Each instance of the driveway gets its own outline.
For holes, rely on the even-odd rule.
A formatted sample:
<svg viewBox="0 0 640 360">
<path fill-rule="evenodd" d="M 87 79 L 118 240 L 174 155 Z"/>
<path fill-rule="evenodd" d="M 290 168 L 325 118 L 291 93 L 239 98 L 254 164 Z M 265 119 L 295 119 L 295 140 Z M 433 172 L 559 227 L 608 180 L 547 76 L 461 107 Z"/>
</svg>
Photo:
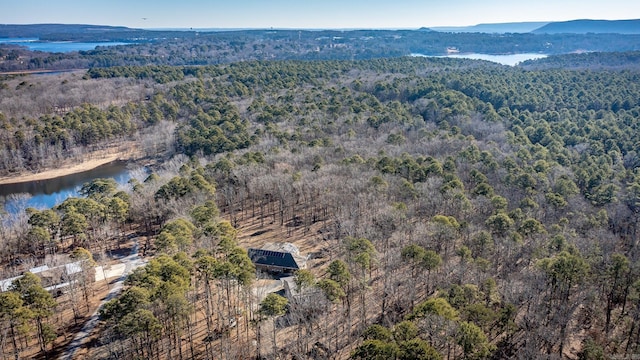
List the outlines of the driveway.
<svg viewBox="0 0 640 360">
<path fill-rule="evenodd" d="M 120 260 L 124 266 L 124 270 L 107 295 L 102 301 L 98 308 L 77 334 L 67 348 L 63 355 L 58 358 L 61 360 L 73 360 L 76 352 L 84 343 L 89 337 L 99 322 L 99 311 L 106 302 L 118 296 L 128 275 L 135 269 L 146 264 L 146 261 L 142 259 L 138 256 L 138 242 L 136 238 L 130 255 Z"/>
</svg>

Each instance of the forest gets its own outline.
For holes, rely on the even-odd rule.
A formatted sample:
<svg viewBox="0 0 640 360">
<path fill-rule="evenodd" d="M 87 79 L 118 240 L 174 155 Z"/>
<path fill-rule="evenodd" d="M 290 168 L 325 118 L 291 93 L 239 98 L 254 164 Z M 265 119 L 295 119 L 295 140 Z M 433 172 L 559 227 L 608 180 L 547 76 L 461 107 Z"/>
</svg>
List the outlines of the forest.
<svg viewBox="0 0 640 360">
<path fill-rule="evenodd" d="M 360 60 L 406 56 L 417 54 L 433 56 L 447 55 L 449 49 L 465 53 L 503 54 L 538 53 L 550 55 L 575 53 L 640 51 L 640 34 L 602 33 L 594 32 L 582 34 L 562 33 L 558 34 L 510 33 L 504 34 L 482 33 L 459 33 L 439 32 L 424 28 L 413 30 L 283 30 L 277 29 L 222 31 L 155 31 L 110 27 L 104 29 L 79 25 L 59 28 L 51 24 L 51 28 L 10 28 L 0 26 L 0 36 L 12 37 L 33 35 L 37 30 L 41 41 L 113 41 L 129 43 L 128 45 L 102 46 L 94 50 L 65 53 L 52 53 L 33 51 L 14 45 L 0 45 L 0 72 L 83 69 L 122 66 L 166 65 L 171 66 L 202 66 L 243 61 L 302 60 Z"/>
<path fill-rule="evenodd" d="M 103 178 L 82 185 L 82 197 L 70 198 L 51 209 L 27 208 L 18 213 L 2 213 L 0 257 L 3 278 L 24 275 L 0 295 L 0 345 L 4 358 L 44 358 L 68 354 L 73 335 L 97 307 L 95 299 L 109 286 L 91 281 L 93 265 L 107 263 L 114 253 L 136 248 L 146 264 L 131 271 L 120 294 L 99 309 L 99 323 L 88 340 L 76 352 L 77 358 L 98 359 L 147 358 L 218 359 L 494 359 L 515 358 L 584 359 L 631 358 L 640 353 L 640 276 L 639 260 L 640 164 L 640 71 L 633 64 L 637 52 L 583 54 L 544 59 L 513 67 L 476 60 L 402 57 L 359 60 L 258 60 L 175 66 L 171 63 L 101 67 L 59 74 L 4 76 L 0 82 L 0 175 L 12 175 L 49 167 L 119 143 L 134 146 L 151 171 L 136 171 L 133 180 L 122 186 Z M 257 271 L 246 250 L 272 241 L 294 243 L 307 258 L 307 268 L 293 273 L 294 290 L 284 295 L 263 290 L 274 274 Z M 77 280 L 66 294 L 49 294 L 23 261 L 29 258 L 37 266 L 57 254 L 83 263 Z M 170 52 L 173 44 L 156 50 Z"/>
</svg>

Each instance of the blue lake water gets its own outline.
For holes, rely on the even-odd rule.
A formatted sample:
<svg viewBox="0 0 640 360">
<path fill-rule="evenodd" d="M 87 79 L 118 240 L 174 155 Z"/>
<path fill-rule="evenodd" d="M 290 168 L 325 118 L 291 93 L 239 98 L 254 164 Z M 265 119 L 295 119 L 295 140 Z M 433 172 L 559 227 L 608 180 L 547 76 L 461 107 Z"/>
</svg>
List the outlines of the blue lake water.
<svg viewBox="0 0 640 360">
<path fill-rule="evenodd" d="M 15 214 L 27 207 L 32 207 L 40 209 L 51 208 L 59 204 L 69 197 L 78 197 L 81 186 L 85 183 L 97 178 L 113 178 L 120 184 L 126 184 L 133 177 L 127 168 L 125 162 L 116 161 L 88 171 L 52 179 L 26 182 L 21 183 L 0 185 L 0 203 L 3 203 L 5 210 L 11 214 Z M 27 194 L 26 201 L 22 200 L 17 200 L 11 195 Z"/>
<path fill-rule="evenodd" d="M 105 46 L 126 45 L 130 43 L 118 42 L 43 42 L 36 38 L 0 38 L 0 44 L 8 44 L 24 46 L 33 51 L 54 52 L 58 52 L 63 53 L 67 52 L 93 50 L 99 46 Z"/>
<path fill-rule="evenodd" d="M 505 65 L 514 66 L 521 62 L 528 60 L 538 59 L 547 57 L 548 55 L 544 54 L 534 53 L 510 54 L 499 55 L 481 54 L 476 53 L 462 54 L 453 54 L 442 56 L 432 56 L 420 54 L 411 54 L 411 56 L 418 57 L 438 57 L 459 58 L 479 60 L 484 60 L 493 62 Z"/>
</svg>

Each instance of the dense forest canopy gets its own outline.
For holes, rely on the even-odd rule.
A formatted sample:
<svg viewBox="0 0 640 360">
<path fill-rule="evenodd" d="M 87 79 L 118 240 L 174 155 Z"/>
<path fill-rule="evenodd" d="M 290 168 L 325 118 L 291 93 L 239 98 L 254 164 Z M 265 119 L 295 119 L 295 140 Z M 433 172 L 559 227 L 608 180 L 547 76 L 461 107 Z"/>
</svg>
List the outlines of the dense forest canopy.
<svg viewBox="0 0 640 360">
<path fill-rule="evenodd" d="M 360 60 L 305 61 L 293 51 L 289 61 L 249 61 L 191 66 L 211 51 L 261 52 L 240 33 L 210 35 L 235 37 L 221 49 L 206 48 L 208 39 L 169 41 L 162 47 L 140 45 L 71 55 L 97 60 L 102 54 L 122 66 L 96 67 L 79 74 L 49 75 L 76 89 L 88 83 L 123 94 L 120 98 L 110 95 L 100 103 L 73 99 L 66 107 L 54 102 L 31 115 L 17 116 L 0 106 L 0 170 L 6 173 L 41 167 L 114 142 L 134 141 L 149 158 L 161 159 L 150 176 L 142 176 L 122 190 L 105 180 L 85 185 L 82 199 L 70 199 L 51 210 L 28 209 L 14 227 L 2 227 L 2 260 L 7 265 L 22 253 L 44 258 L 48 254 L 81 247 L 98 254 L 128 230 L 145 237 L 144 254 L 152 259 L 128 278 L 123 294 L 101 309 L 101 338 L 88 350 L 93 358 L 151 357 L 236 358 L 247 357 L 393 359 L 581 357 L 631 356 L 640 350 L 640 300 L 638 229 L 640 194 L 639 156 L 640 76 L 637 67 L 625 67 L 619 58 L 635 59 L 636 53 L 560 57 L 540 66 L 507 67 L 482 61 L 407 57 Z M 256 273 L 245 249 L 263 233 L 275 232 L 313 254 L 308 269 L 294 274 L 298 297 L 255 296 Z M 29 301 L 27 287 L 14 286 L 0 298 L 4 350 L 17 352 L 28 333 L 37 333 L 42 352 L 56 339 L 52 329 L 69 326 L 51 316 L 49 299 L 40 308 Z M 12 94 L 25 102 L 43 80 L 27 76 L 1 80 L 0 96 Z M 276 32 L 267 44 L 293 49 L 304 45 L 308 32 Z M 185 47 L 193 46 L 193 63 L 183 63 Z M 327 38 L 333 49 L 352 40 Z M 499 43 L 466 34 L 481 46 Z M 127 62 L 138 56 L 149 60 L 144 67 Z M 10 332 L 20 323 L 36 325 L 22 332 Z M 144 92 L 144 96 L 124 95 L 132 86 Z M 5 309 L 24 309 L 18 318 Z M 577 66 L 553 65 L 576 60 Z M 522 40 L 543 38 L 523 34 Z"/>
<path fill-rule="evenodd" d="M 583 53 L 558 55 L 536 60 L 535 61 L 529 60 L 522 62 L 519 66 L 529 70 L 538 69 L 546 69 L 550 68 L 561 69 L 616 69 L 620 70 L 629 69 L 637 69 L 640 65 L 640 52 L 636 51 L 628 52 L 605 52 Z"/>
</svg>

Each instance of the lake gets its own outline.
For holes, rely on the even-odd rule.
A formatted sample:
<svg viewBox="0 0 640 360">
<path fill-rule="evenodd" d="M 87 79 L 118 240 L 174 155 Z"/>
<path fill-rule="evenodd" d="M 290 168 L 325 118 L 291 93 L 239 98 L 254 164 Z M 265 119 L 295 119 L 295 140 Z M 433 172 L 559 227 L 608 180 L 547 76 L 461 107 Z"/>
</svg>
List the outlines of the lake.
<svg viewBox="0 0 640 360">
<path fill-rule="evenodd" d="M 4 208 L 9 214 L 14 214 L 26 207 L 32 207 L 41 209 L 46 208 L 51 208 L 59 204 L 69 197 L 75 197 L 80 196 L 78 192 L 83 184 L 97 178 L 113 178 L 120 184 L 126 184 L 132 176 L 130 171 L 127 168 L 127 163 L 122 161 L 116 161 L 91 170 L 52 179 L 26 182 L 22 183 L 0 185 L 0 202 L 4 202 Z M 1 201 L 13 194 L 27 194 L 31 196 L 26 202 L 9 199 L 9 201 Z"/>
<path fill-rule="evenodd" d="M 549 56 L 545 54 L 533 53 L 509 54 L 498 55 L 482 54 L 475 53 L 463 54 L 453 54 L 441 56 L 432 56 L 420 54 L 412 54 L 409 56 L 420 57 L 438 57 L 459 58 L 479 60 L 484 60 L 493 62 L 505 65 L 514 66 L 523 61 L 544 58 Z"/>
<path fill-rule="evenodd" d="M 48 42 L 40 41 L 36 38 L 0 38 L 0 44 L 8 44 L 24 46 L 33 51 L 54 52 L 64 53 L 68 52 L 79 51 L 93 50 L 98 46 L 128 45 L 130 43 L 118 42 Z"/>
</svg>

